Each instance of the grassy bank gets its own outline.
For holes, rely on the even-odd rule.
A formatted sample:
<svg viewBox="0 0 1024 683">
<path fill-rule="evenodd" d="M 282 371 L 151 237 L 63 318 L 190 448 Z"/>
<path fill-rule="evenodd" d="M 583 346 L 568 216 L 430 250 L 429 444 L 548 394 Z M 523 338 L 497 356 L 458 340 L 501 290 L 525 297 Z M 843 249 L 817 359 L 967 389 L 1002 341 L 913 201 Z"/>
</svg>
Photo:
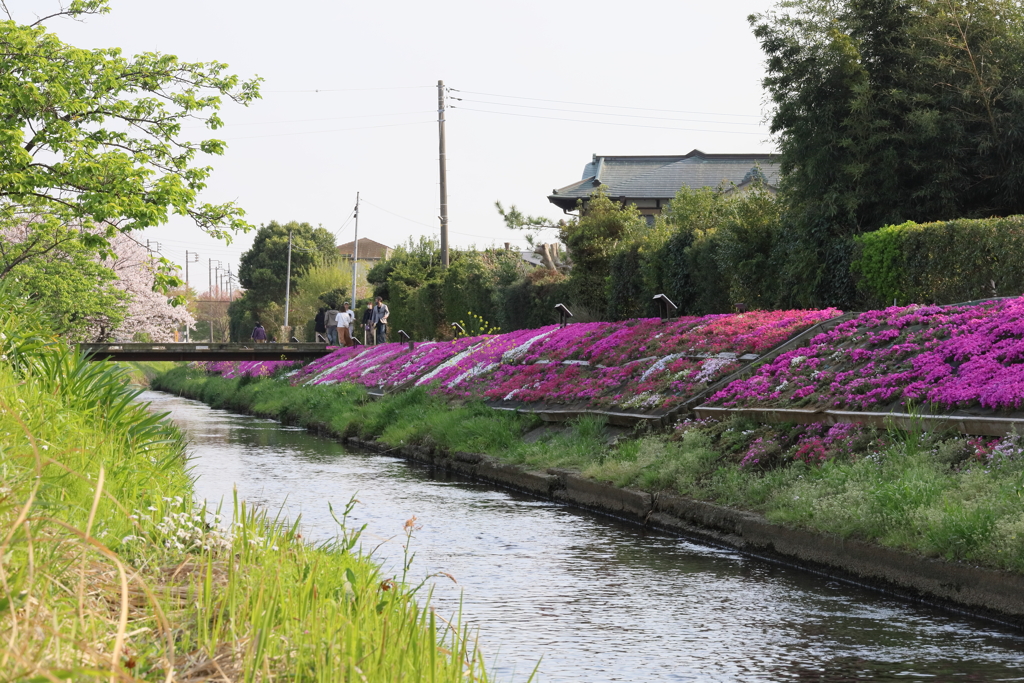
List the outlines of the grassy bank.
<svg viewBox="0 0 1024 683">
<path fill-rule="evenodd" d="M 314 546 L 301 538 L 297 525 L 283 525 L 238 501 L 228 503 L 223 522 L 194 505 L 181 433 L 134 402 L 124 371 L 108 364 L 87 362 L 31 325 L 32 311 L 17 311 L 18 302 L 3 301 L 6 314 L 0 321 L 0 563 L 0 681 L 118 680 L 123 681 L 271 681 L 448 681 L 487 680 L 465 633 L 449 627 L 416 600 L 416 590 L 399 577 L 382 576 L 377 566 L 355 552 L 359 532 L 344 527 L 344 510 L 336 511 L 341 522 L 336 540 Z"/>
<path fill-rule="evenodd" d="M 274 378 L 225 379 L 181 366 L 155 379 L 154 387 L 202 400 L 211 405 L 260 415 L 342 436 L 377 438 L 390 445 L 419 444 L 455 451 L 483 452 L 530 469 L 571 468 L 596 479 L 652 492 L 666 491 L 762 513 L 771 521 L 870 541 L 927 555 L 1024 572 L 1024 441 L 1012 436 L 998 442 L 961 436 L 809 425 L 767 426 L 741 420 L 681 423 L 671 434 L 648 434 L 609 445 L 605 428 L 595 419 L 582 419 L 564 429 L 538 434 L 536 417 L 493 411 L 479 404 L 451 405 L 420 388 L 369 401 L 363 388 L 352 385 L 293 386 Z"/>
</svg>

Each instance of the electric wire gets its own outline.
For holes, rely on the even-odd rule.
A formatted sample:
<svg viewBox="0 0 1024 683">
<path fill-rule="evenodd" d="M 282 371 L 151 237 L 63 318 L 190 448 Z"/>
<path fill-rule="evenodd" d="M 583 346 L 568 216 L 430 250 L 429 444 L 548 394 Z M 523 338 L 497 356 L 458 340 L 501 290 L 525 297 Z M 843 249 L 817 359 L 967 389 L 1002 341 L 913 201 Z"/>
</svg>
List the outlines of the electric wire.
<svg viewBox="0 0 1024 683">
<path fill-rule="evenodd" d="M 438 231 L 440 226 L 427 224 L 401 215 L 370 202 L 363 197 L 361 202 L 399 218 L 415 224 Z M 472 237 L 477 237 L 483 239 L 498 239 L 497 237 L 491 236 L 486 236 L 456 231 L 449 229 L 449 233 Z"/>
<path fill-rule="evenodd" d="M 550 111 L 586 114 L 601 116 L 607 116 L 683 122 L 763 127 L 764 124 L 757 123 L 705 120 L 683 119 L 668 117 L 598 112 L 584 110 L 547 107 L 510 103 L 490 102 L 486 101 L 460 98 L 452 98 L 456 100 L 487 105 L 523 108 Z"/>
<path fill-rule="evenodd" d="M 481 92 L 449 88 L 450 91 L 483 96 L 522 100 L 596 107 L 644 111 L 653 111 L 667 113 L 673 113 L 737 117 L 760 118 L 758 115 L 715 112 L 693 111 L 628 106 L 624 105 L 617 105 L 590 103 L 526 97 Z"/>
<path fill-rule="evenodd" d="M 669 126 L 638 124 L 620 122 L 588 120 L 546 116 L 512 112 L 503 112 L 471 108 L 452 105 L 452 109 L 500 115 L 570 122 L 615 126 L 696 132 L 738 135 L 751 135 L 766 136 L 765 132 L 751 131 L 735 131 L 688 128 Z"/>
<path fill-rule="evenodd" d="M 324 89 L 277 90 L 272 90 L 260 91 L 264 93 L 317 93 L 340 92 L 357 92 L 380 91 L 409 90 L 413 89 L 436 88 L 436 85 L 424 85 L 420 86 L 377 87 L 365 88 Z"/>
<path fill-rule="evenodd" d="M 427 124 L 436 124 L 436 121 L 420 121 L 416 122 L 377 125 L 375 126 L 367 126 L 338 129 L 315 131 L 309 131 L 282 133 L 224 138 L 225 141 L 264 138 L 302 135 L 317 134 L 374 129 Z"/>
<path fill-rule="evenodd" d="M 384 113 L 338 117 L 287 120 L 263 122 L 225 123 L 222 128 L 242 126 L 275 125 L 297 123 L 329 121 L 382 117 L 432 114 L 437 113 L 433 110 L 417 110 L 419 111 L 388 113 Z M 207 126 L 189 126 L 182 129 L 207 129 Z"/>
</svg>

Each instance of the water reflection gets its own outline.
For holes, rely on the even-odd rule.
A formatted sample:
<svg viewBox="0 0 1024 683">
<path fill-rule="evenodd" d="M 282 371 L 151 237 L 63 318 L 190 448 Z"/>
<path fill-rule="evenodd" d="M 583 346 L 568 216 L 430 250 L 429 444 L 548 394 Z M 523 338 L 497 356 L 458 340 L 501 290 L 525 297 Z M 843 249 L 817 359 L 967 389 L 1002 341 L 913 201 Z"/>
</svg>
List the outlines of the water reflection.
<svg viewBox="0 0 1024 683">
<path fill-rule="evenodd" d="M 145 394 L 157 410 L 166 411 L 191 437 L 198 496 L 210 500 L 230 499 L 233 485 L 243 498 L 301 518 L 309 538 L 331 538 L 337 529 L 326 506 L 329 500 L 337 509 L 356 494 L 355 524 L 367 524 L 363 545 L 392 573 L 400 571 L 404 550 L 403 523 L 416 515 L 414 578 L 445 571 L 459 580 L 434 579 L 434 603 L 442 613 L 457 611 L 461 598 L 466 621 L 480 629 L 480 641 L 499 680 L 524 680 L 541 656 L 539 681 L 902 681 L 919 678 L 971 681 L 1024 681 L 1024 638 L 1019 634 L 902 603 L 862 590 L 664 535 L 638 532 L 635 528 L 552 504 L 454 479 L 384 456 L 347 453 L 340 445 L 273 422 L 212 410 L 200 404 L 159 393 Z"/>
</svg>

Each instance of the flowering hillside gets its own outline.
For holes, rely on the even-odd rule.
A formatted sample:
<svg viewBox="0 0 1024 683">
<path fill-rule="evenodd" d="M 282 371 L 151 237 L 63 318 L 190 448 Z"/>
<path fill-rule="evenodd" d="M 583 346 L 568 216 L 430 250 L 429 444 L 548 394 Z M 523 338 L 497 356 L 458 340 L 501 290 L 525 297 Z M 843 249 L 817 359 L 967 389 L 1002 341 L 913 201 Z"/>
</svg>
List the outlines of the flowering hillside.
<svg viewBox="0 0 1024 683">
<path fill-rule="evenodd" d="M 813 338 L 807 346 L 781 354 L 751 377 L 731 384 L 711 398 L 711 405 L 734 406 L 817 407 L 831 409 L 876 410 L 903 409 L 909 404 L 932 404 L 942 408 L 1020 409 L 1024 403 L 1024 297 L 970 306 L 948 307 L 915 305 L 867 312 Z"/>
<path fill-rule="evenodd" d="M 453 341 L 417 343 L 413 351 L 398 342 L 374 347 L 341 348 L 299 370 L 291 381 L 312 383 L 357 382 L 369 387 L 391 389 L 425 386 L 451 397 L 530 402 L 586 402 L 594 406 L 654 409 L 673 407 L 741 366 L 743 354 L 761 354 L 814 324 L 840 314 L 838 310 L 830 309 L 818 311 L 779 311 L 677 318 L 669 321 L 642 319 L 619 322 L 583 323 L 464 338 Z M 210 369 L 232 377 L 238 374 L 269 374 L 273 363 L 221 364 Z"/>
</svg>

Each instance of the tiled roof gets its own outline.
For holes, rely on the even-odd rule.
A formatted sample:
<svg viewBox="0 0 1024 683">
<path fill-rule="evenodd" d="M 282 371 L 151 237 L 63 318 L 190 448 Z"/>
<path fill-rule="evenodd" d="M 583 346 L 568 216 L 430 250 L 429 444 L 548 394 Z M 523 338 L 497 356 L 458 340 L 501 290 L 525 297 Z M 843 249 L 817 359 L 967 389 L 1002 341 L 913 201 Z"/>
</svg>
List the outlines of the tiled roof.
<svg viewBox="0 0 1024 683">
<path fill-rule="evenodd" d="M 777 156 L 766 154 L 706 154 L 696 149 L 688 154 L 679 156 L 597 156 L 584 168 L 584 176 L 580 181 L 553 191 L 548 200 L 563 208 L 574 209 L 577 199 L 589 197 L 598 187 L 605 185 L 608 196 L 632 199 L 672 199 L 683 185 L 695 189 L 703 187 L 726 188 L 743 183 L 754 168 L 758 168 L 769 186 L 777 187 L 779 180 L 779 165 Z"/>
</svg>

